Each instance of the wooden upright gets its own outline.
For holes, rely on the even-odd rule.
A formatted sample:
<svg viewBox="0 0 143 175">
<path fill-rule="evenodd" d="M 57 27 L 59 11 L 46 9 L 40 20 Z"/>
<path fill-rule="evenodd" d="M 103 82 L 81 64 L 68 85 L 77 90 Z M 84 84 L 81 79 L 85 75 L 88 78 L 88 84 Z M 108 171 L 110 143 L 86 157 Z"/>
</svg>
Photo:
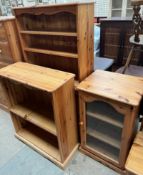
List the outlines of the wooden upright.
<svg viewBox="0 0 143 175">
<path fill-rule="evenodd" d="M 94 52 L 93 45 L 94 47 L 93 38 L 93 34 L 94 22 L 93 24 L 94 16 L 94 2 L 83 3 L 59 4 L 50 5 L 30 7 L 18 8 L 14 8 L 14 12 L 16 17 L 19 34 L 24 57 L 25 61 L 31 63 L 60 70 L 70 72 L 76 74 L 76 80 L 80 81 L 87 77 L 91 73 L 93 72 L 93 66 Z"/>
<path fill-rule="evenodd" d="M 77 148 L 77 137 L 76 116 L 75 111 L 74 88 L 74 75 L 70 73 L 63 72 L 26 63 L 19 62 L 1 69 L 0 72 L 1 81 L 3 86 L 3 92 L 4 90 L 7 96 L 8 93 L 8 98 L 10 102 L 10 108 L 9 108 L 13 122 L 16 132 L 16 137 L 24 142 L 61 167 L 64 168 L 67 163 Z"/>
</svg>

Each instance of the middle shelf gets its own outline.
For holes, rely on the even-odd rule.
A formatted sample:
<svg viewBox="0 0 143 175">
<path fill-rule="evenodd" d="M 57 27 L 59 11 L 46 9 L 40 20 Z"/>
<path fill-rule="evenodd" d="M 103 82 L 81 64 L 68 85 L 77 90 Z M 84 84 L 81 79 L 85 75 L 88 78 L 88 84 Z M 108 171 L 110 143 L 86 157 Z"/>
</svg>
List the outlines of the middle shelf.
<svg viewBox="0 0 143 175">
<path fill-rule="evenodd" d="M 71 58 L 78 58 L 78 54 L 75 54 L 66 52 L 56 51 L 43 49 L 31 48 L 24 48 L 24 51 L 28 52 L 39 53 L 51 55 L 60 56 Z"/>
<path fill-rule="evenodd" d="M 99 140 L 112 146 L 118 149 L 120 149 L 120 140 L 115 139 L 109 136 L 102 133 L 103 132 L 96 131 L 90 128 L 88 128 L 87 131 L 87 135 L 92 136 L 94 138 Z"/>
<path fill-rule="evenodd" d="M 63 32 L 49 31 L 35 31 L 25 30 L 21 30 L 20 32 L 21 34 L 36 35 L 46 35 L 61 36 L 69 36 L 76 37 L 77 35 L 77 33 L 75 32 Z"/>
<path fill-rule="evenodd" d="M 31 108 L 30 106 L 22 104 L 19 104 L 14 106 L 10 109 L 10 113 L 11 112 L 24 119 L 43 129 L 56 136 L 57 136 L 56 126 L 53 120 L 50 115 L 54 115 L 50 113 L 52 112 L 47 113 L 47 110 L 44 115 L 43 111 L 42 113 L 39 111 Z"/>
</svg>

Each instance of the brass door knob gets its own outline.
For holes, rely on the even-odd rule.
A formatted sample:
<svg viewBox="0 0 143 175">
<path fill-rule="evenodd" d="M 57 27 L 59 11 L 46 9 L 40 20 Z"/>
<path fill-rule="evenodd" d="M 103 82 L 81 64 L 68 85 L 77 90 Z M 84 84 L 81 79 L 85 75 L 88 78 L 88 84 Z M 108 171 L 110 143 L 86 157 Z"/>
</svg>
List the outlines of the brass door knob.
<svg viewBox="0 0 143 175">
<path fill-rule="evenodd" d="M 78 124 L 82 126 L 82 125 L 85 123 L 81 122 Z"/>
</svg>

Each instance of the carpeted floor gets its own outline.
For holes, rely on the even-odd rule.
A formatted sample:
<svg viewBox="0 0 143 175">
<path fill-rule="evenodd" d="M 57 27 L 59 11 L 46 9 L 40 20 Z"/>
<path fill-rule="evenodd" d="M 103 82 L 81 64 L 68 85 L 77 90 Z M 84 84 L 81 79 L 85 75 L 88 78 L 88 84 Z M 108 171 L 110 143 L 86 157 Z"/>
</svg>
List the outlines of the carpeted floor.
<svg viewBox="0 0 143 175">
<path fill-rule="evenodd" d="M 107 167 L 106 167 L 98 162 L 84 155 L 77 151 L 77 152 L 74 158 L 64 172 L 63 170 L 62 170 L 56 166 L 51 162 L 43 157 L 39 154 L 24 144 L 14 137 L 14 131 L 11 120 L 9 114 L 1 110 L 0 111 L 0 175 L 118 175 L 117 173 Z"/>
</svg>

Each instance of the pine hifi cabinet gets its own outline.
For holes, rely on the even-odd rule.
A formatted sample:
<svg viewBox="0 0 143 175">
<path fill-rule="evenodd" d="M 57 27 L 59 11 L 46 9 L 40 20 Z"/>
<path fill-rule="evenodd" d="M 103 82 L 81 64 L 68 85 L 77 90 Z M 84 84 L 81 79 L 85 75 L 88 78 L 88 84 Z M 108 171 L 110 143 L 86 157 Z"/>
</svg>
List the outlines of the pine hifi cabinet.
<svg viewBox="0 0 143 175">
<path fill-rule="evenodd" d="M 0 74 L 1 81 L 4 89 L 8 95 L 11 104 L 10 111 L 13 122 L 16 132 L 16 137 L 24 142 L 40 153 L 45 157 L 49 159 L 59 166 L 64 168 L 69 160 L 72 156 L 78 147 L 77 140 L 76 116 L 75 113 L 74 88 L 74 75 L 70 73 L 63 72 L 31 64 L 19 62 L 1 69 Z"/>
<path fill-rule="evenodd" d="M 19 38 L 18 38 L 16 25 L 15 18 L 16 17 L 10 16 L 1 16 L 0 19 L 0 68 L 2 68 L 8 65 L 21 60 L 22 56 L 21 54 Z M 9 104 L 7 100 L 4 95 L 3 90 L 2 92 L 1 82 L 0 85 L 0 108 L 7 110 Z"/>
<path fill-rule="evenodd" d="M 76 80 L 80 81 L 87 77 L 93 71 L 94 51 L 93 47 L 94 45 L 93 41 L 94 17 L 94 2 L 83 3 L 61 4 L 48 5 L 44 6 L 26 7 L 18 7 L 13 9 L 16 17 L 18 30 L 22 48 L 24 59 L 26 62 L 46 67 L 48 67 L 76 74 Z"/>
<path fill-rule="evenodd" d="M 80 127 L 81 143 L 80 150 L 95 159 L 99 160 L 104 164 L 109 166 L 119 172 L 124 173 L 125 166 L 125 162 L 130 148 L 132 140 L 136 131 L 136 124 L 139 108 L 140 102 L 142 98 L 143 92 L 143 78 L 120 74 L 116 73 L 97 70 L 83 81 L 79 85 L 77 88 L 79 92 L 80 116 Z"/>
</svg>

